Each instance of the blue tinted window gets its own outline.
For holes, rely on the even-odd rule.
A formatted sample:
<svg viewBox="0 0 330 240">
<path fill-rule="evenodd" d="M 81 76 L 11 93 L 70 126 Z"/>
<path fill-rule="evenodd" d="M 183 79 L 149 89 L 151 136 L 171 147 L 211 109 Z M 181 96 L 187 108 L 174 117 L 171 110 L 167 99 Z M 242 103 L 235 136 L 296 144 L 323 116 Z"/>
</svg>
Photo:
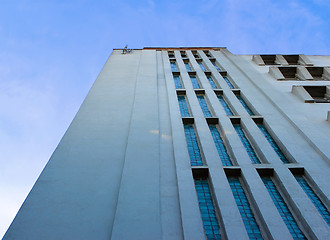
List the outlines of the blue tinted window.
<svg viewBox="0 0 330 240">
<path fill-rule="evenodd" d="M 241 103 L 245 109 L 248 113 L 250 115 L 254 115 L 254 114 L 250 108 L 248 106 L 241 96 L 237 96 L 238 99 Z"/>
<path fill-rule="evenodd" d="M 208 240 L 209 239 L 216 240 L 221 239 L 219 223 L 218 222 L 210 190 L 208 182 L 206 178 L 203 178 L 199 179 L 195 179 L 195 185 L 199 203 L 200 211 L 201 211 L 202 219 L 204 227 L 205 234 Z"/>
<path fill-rule="evenodd" d="M 173 76 L 176 89 L 182 89 L 183 88 L 182 85 L 180 78 L 180 76 Z"/>
<path fill-rule="evenodd" d="M 187 102 L 185 96 L 178 96 L 179 108 L 180 108 L 181 116 L 184 117 L 190 117 L 190 114 L 188 108 Z"/>
<path fill-rule="evenodd" d="M 206 71 L 206 69 L 203 64 L 202 62 L 198 62 L 199 65 L 202 71 Z"/>
<path fill-rule="evenodd" d="M 228 116 L 232 116 L 233 114 L 229 106 L 225 100 L 222 95 L 217 95 L 219 101 L 223 107 L 225 111 Z"/>
<path fill-rule="evenodd" d="M 187 71 L 192 71 L 192 70 L 189 63 L 187 62 L 184 63 Z"/>
<path fill-rule="evenodd" d="M 272 199 L 282 218 L 291 234 L 294 240 L 295 239 L 306 239 L 296 222 L 291 213 L 284 200 L 276 188 L 275 184 L 273 182 L 270 177 L 262 177 L 262 179 Z"/>
<path fill-rule="evenodd" d="M 184 126 L 184 127 L 186 138 L 188 149 L 189 154 L 191 163 L 191 166 L 202 166 L 203 164 L 203 163 L 200 150 L 199 147 L 196 135 L 193 125 L 189 124 L 185 125 Z"/>
<path fill-rule="evenodd" d="M 207 76 L 207 78 L 210 84 L 213 89 L 217 89 L 217 87 L 212 77 L 213 76 Z"/>
<path fill-rule="evenodd" d="M 231 161 L 224 143 L 222 139 L 218 130 L 215 125 L 209 125 L 210 130 L 215 144 L 223 166 L 232 166 L 232 162 Z"/>
<path fill-rule="evenodd" d="M 212 63 L 217 70 L 217 71 L 221 71 L 221 70 L 217 64 L 215 63 L 217 62 L 212 61 Z"/>
<path fill-rule="evenodd" d="M 223 76 L 223 78 L 231 89 L 234 89 L 235 88 L 231 82 L 229 80 L 227 76 Z"/>
<path fill-rule="evenodd" d="M 311 200 L 321 215 L 330 227 L 330 214 L 326 207 L 324 205 L 319 198 L 312 189 L 303 176 L 300 176 L 296 175 L 295 177 L 298 182 L 302 188 Z"/>
<path fill-rule="evenodd" d="M 201 107 L 202 110 L 205 117 L 209 117 L 213 116 L 211 114 L 211 112 L 210 112 L 205 99 L 204 96 L 200 95 L 197 95 L 197 98 Z"/>
<path fill-rule="evenodd" d="M 266 138 L 267 140 L 275 151 L 279 157 L 282 161 L 284 163 L 289 163 L 288 159 L 285 156 L 275 141 L 269 133 L 263 124 L 257 124 L 257 125 Z"/>
<path fill-rule="evenodd" d="M 234 127 L 245 148 L 252 162 L 252 163 L 256 164 L 260 163 L 260 161 L 257 156 L 252 146 L 246 136 L 240 124 L 234 124 Z"/>
<path fill-rule="evenodd" d="M 194 89 L 200 89 L 200 86 L 198 81 L 196 77 L 197 76 L 190 76 L 191 81 Z"/>
<path fill-rule="evenodd" d="M 246 229 L 249 237 L 251 239 L 263 239 L 260 230 L 253 213 L 251 209 L 250 205 L 238 177 L 228 177 L 228 180 L 235 199 L 237 205 L 244 223 Z"/>
<path fill-rule="evenodd" d="M 169 63 L 171 64 L 171 68 L 172 72 L 174 72 L 178 71 L 177 67 L 176 62 L 172 61 Z"/>
</svg>

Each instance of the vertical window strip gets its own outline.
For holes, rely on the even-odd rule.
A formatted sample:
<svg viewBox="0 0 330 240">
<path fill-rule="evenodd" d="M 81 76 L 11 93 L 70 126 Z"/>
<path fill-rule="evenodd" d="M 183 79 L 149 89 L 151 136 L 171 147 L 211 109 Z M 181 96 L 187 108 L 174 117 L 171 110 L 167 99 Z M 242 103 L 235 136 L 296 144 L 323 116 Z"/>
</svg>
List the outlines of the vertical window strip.
<svg viewBox="0 0 330 240">
<path fill-rule="evenodd" d="M 212 58 L 212 57 L 209 51 L 204 51 L 204 53 L 208 58 Z"/>
<path fill-rule="evenodd" d="M 201 108 L 205 117 L 212 117 L 212 115 L 208 107 L 205 99 L 203 95 L 197 95 L 197 98 L 199 102 Z"/>
<path fill-rule="evenodd" d="M 173 76 L 176 89 L 183 89 L 182 82 L 181 84 L 180 76 Z"/>
<path fill-rule="evenodd" d="M 180 108 L 181 116 L 184 117 L 190 117 L 190 115 L 187 102 L 185 96 L 178 96 L 179 108 Z"/>
<path fill-rule="evenodd" d="M 177 66 L 175 61 L 171 61 L 170 63 L 172 72 L 177 72 L 178 71 Z"/>
<path fill-rule="evenodd" d="M 198 143 L 197 138 L 193 125 L 189 124 L 185 125 L 184 126 L 184 127 L 186 138 L 188 149 L 189 154 L 191 163 L 191 166 L 202 166 L 203 164 L 203 163 L 200 150 Z"/>
<path fill-rule="evenodd" d="M 249 237 L 251 239 L 258 239 L 262 240 L 263 238 L 261 234 L 260 230 L 253 213 L 252 211 L 249 203 L 242 186 L 238 177 L 228 177 L 228 180 L 235 199 L 237 205 L 244 223 L 246 229 Z"/>
<path fill-rule="evenodd" d="M 276 187 L 274 183 L 271 179 L 270 177 L 262 177 L 262 181 L 263 181 L 272 199 L 282 218 L 291 234 L 294 240 L 295 239 L 306 239 L 299 227 L 288 207 Z"/>
<path fill-rule="evenodd" d="M 217 95 L 219 101 L 223 107 L 228 117 L 229 116 L 233 116 L 233 112 L 231 110 L 229 106 L 225 100 L 222 95 Z"/>
<path fill-rule="evenodd" d="M 231 161 L 224 143 L 218 130 L 215 125 L 209 125 L 210 130 L 215 144 L 220 158 L 223 166 L 231 166 L 233 165 Z"/>
<path fill-rule="evenodd" d="M 217 70 L 217 71 L 221 71 L 221 70 L 218 65 L 217 65 L 215 61 L 212 61 L 212 63 Z"/>
<path fill-rule="evenodd" d="M 224 81 L 225 80 L 227 84 L 230 88 L 230 89 L 234 89 L 235 88 L 231 82 L 229 80 L 227 76 L 223 76 Z"/>
<path fill-rule="evenodd" d="M 187 62 L 184 63 L 187 71 L 192 71 L 192 70 L 189 63 Z"/>
<path fill-rule="evenodd" d="M 206 71 L 206 69 L 202 62 L 198 62 L 199 65 L 202 71 Z"/>
<path fill-rule="evenodd" d="M 169 59 L 170 58 L 174 58 L 175 56 L 174 57 L 174 52 L 168 52 Z"/>
<path fill-rule="evenodd" d="M 196 76 L 190 76 L 191 81 L 194 89 L 200 89 L 200 86 Z"/>
<path fill-rule="evenodd" d="M 307 195 L 311 200 L 312 202 L 319 212 L 328 225 L 329 227 L 330 225 L 330 214 L 329 212 L 320 199 L 315 193 L 313 190 L 302 175 L 295 175 L 295 177 L 298 182 Z"/>
<path fill-rule="evenodd" d="M 283 163 L 289 163 L 288 159 L 285 156 L 275 141 L 269 133 L 263 124 L 257 124 L 257 125 L 269 143 L 274 150 L 277 154 Z"/>
<path fill-rule="evenodd" d="M 186 52 L 185 51 L 181 51 L 183 52 L 180 52 L 182 58 L 187 58 Z"/>
<path fill-rule="evenodd" d="M 219 240 L 221 239 L 220 230 L 219 224 L 216 216 L 214 204 L 213 203 L 209 185 L 207 179 L 205 178 L 201 178 L 199 179 L 195 179 L 195 186 L 198 198 L 200 211 L 201 212 L 204 229 L 205 234 L 208 240 L 209 239 L 215 240 Z"/>
<path fill-rule="evenodd" d="M 237 95 L 237 97 L 240 102 L 245 109 L 248 113 L 249 115 L 253 116 L 254 114 L 250 108 L 248 106 L 241 96 Z"/>
<path fill-rule="evenodd" d="M 217 87 L 212 77 L 213 76 L 207 76 L 207 78 L 210 84 L 213 89 L 217 89 Z"/>
<path fill-rule="evenodd" d="M 196 52 L 192 52 L 192 53 L 196 59 L 200 58 L 199 54 Z"/>
<path fill-rule="evenodd" d="M 252 162 L 252 163 L 256 164 L 260 164 L 261 163 L 254 150 L 252 146 L 246 136 L 240 124 L 234 124 L 234 127 L 237 133 L 245 148 Z"/>
</svg>

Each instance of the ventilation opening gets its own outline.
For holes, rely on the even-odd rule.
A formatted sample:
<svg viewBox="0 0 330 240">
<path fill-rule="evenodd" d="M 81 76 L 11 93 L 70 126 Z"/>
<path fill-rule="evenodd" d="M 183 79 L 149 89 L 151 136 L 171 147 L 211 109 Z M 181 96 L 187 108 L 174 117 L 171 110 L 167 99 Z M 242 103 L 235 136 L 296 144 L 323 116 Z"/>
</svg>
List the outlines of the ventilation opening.
<svg viewBox="0 0 330 240">
<path fill-rule="evenodd" d="M 323 73 L 323 69 L 325 68 L 322 67 L 306 67 L 306 68 L 312 76 L 314 78 L 322 78 Z"/>
<path fill-rule="evenodd" d="M 299 55 L 283 55 L 283 56 L 290 66 L 291 65 L 298 65 L 299 63 L 298 64 L 299 59 Z"/>
<path fill-rule="evenodd" d="M 297 68 L 295 67 L 280 67 L 278 68 L 283 75 L 286 79 L 296 79 Z"/>
<path fill-rule="evenodd" d="M 260 55 L 266 66 L 267 65 L 276 65 L 275 60 L 276 62 L 276 55 Z"/>
<path fill-rule="evenodd" d="M 327 92 L 327 86 L 304 86 L 304 88 L 314 100 L 317 103 L 330 103 L 330 93 L 329 89 Z"/>
</svg>

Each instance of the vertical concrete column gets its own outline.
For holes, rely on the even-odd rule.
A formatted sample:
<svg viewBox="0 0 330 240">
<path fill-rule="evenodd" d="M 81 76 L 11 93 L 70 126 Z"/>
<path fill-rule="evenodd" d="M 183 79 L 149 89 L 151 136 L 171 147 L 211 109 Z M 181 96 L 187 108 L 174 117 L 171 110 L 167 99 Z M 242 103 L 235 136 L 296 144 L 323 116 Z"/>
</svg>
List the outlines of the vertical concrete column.
<svg viewBox="0 0 330 240">
<path fill-rule="evenodd" d="M 214 201 L 220 211 L 220 215 L 221 219 L 219 219 L 221 231 L 230 239 L 248 239 L 248 234 L 244 231 L 241 230 L 246 228 L 245 227 L 239 212 L 223 169 L 221 161 L 216 148 L 207 123 L 198 102 L 194 104 L 197 106 L 192 109 L 195 119 L 195 124 L 200 143 L 201 150 L 204 154 L 205 161 L 209 169 L 209 177 L 214 191 Z M 200 75 L 205 74 L 199 71 L 199 67 L 191 51 L 186 51 L 192 65 L 195 67 L 197 73 Z M 206 87 L 207 85 L 206 79 L 202 78 L 203 81 Z M 199 51 L 200 56 L 205 53 Z M 211 89 L 211 96 L 215 96 Z"/>
<path fill-rule="evenodd" d="M 275 79 L 280 80 L 285 80 L 285 77 L 284 76 L 278 68 L 279 67 L 269 67 L 269 72 Z"/>
<path fill-rule="evenodd" d="M 293 239 L 289 231 L 281 217 L 270 196 L 259 175 L 254 168 L 248 167 L 250 168 L 242 168 L 242 176 L 247 184 L 248 191 L 247 194 L 249 194 L 252 201 L 250 201 L 251 206 L 255 209 L 256 214 L 255 216 L 258 222 L 261 223 L 260 230 L 264 232 L 266 236 L 270 239 L 280 240 L 285 239 Z"/>
<path fill-rule="evenodd" d="M 311 66 L 313 66 L 313 64 L 306 55 L 302 54 L 300 54 L 299 57 L 298 63 L 302 65 Z"/>
<path fill-rule="evenodd" d="M 286 199 L 288 204 L 291 208 L 298 224 L 304 232 L 307 238 L 314 239 L 328 239 L 330 234 L 330 230 L 327 224 L 323 219 L 309 198 L 308 198 L 303 190 L 289 170 L 285 167 L 278 167 L 276 173 L 276 178 L 279 183 L 280 190 Z M 329 231 L 325 231 L 326 228 Z"/>
<path fill-rule="evenodd" d="M 162 239 L 167 240 L 176 240 L 183 239 L 179 198 L 175 162 L 173 150 L 171 126 L 170 117 L 168 95 L 165 79 L 163 58 L 161 51 L 157 51 L 157 67 L 158 89 L 158 107 L 159 121 L 160 161 L 160 209 L 162 232 Z M 166 51 L 163 55 L 167 55 Z"/>
<path fill-rule="evenodd" d="M 283 56 L 284 55 L 276 55 L 276 58 L 275 63 L 276 63 L 283 66 L 289 66 L 288 62 L 286 60 Z"/>
<path fill-rule="evenodd" d="M 170 68 L 169 60 L 166 52 L 163 52 L 163 60 L 166 84 L 168 96 L 172 135 L 173 139 L 173 146 L 178 185 L 178 191 L 180 204 L 181 220 L 182 228 L 184 239 L 188 240 L 193 239 L 200 240 L 206 239 L 204 232 L 200 210 L 194 182 L 190 165 L 190 158 L 187 149 L 187 145 L 183 126 L 178 103 L 173 77 Z M 180 69 L 184 69 L 183 63 L 179 52 L 175 51 L 175 55 Z M 187 74 L 182 70 L 181 75 L 184 81 L 184 85 L 188 84 Z"/>
<path fill-rule="evenodd" d="M 302 102 L 309 103 L 307 102 L 312 103 L 314 102 L 314 100 L 304 88 L 303 86 L 295 85 L 292 86 L 292 90 L 291 92 L 302 100 L 304 101 Z"/>
<path fill-rule="evenodd" d="M 330 67 L 324 67 L 323 73 L 322 76 L 325 80 L 330 81 Z"/>
<path fill-rule="evenodd" d="M 298 67 L 297 68 L 297 77 L 298 75 L 299 79 L 304 80 L 313 80 L 313 76 L 309 73 L 305 67 L 301 66 L 300 66 Z"/>
<path fill-rule="evenodd" d="M 263 60 L 260 55 L 253 55 L 252 59 L 257 65 L 261 66 L 265 66 L 265 64 Z"/>
</svg>

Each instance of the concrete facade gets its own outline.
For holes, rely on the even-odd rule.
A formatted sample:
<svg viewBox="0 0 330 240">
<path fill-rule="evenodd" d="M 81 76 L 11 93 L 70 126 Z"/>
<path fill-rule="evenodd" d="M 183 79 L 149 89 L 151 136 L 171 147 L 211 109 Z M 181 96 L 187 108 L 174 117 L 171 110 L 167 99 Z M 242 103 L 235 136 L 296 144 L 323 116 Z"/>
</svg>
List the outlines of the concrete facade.
<svg viewBox="0 0 330 240">
<path fill-rule="evenodd" d="M 280 55 L 234 55 L 225 48 L 143 48 L 124 53 L 122 49 L 115 49 L 104 66 L 77 114 L 5 235 L 4 239 L 188 239 L 268 239 L 291 239 L 295 238 L 320 239 L 329 239 L 330 153 L 330 131 L 329 112 L 330 108 L 329 77 L 330 56 Z M 287 224 L 266 185 L 267 178 L 271 180 L 282 199 L 280 205 L 285 205 L 300 231 L 296 236 Z M 205 215 L 204 199 L 200 198 L 199 180 L 209 185 L 210 193 L 205 195 L 210 215 Z M 195 149 L 190 145 L 185 128 L 191 126 L 196 136 Z M 224 142 L 216 145 L 209 126 L 215 126 Z M 223 165 L 223 156 L 219 155 L 219 145 L 226 149 L 231 165 Z M 233 192 L 231 179 L 237 179 L 244 192 L 239 191 L 239 196 Z M 244 143 L 237 133 L 237 126 L 242 128 L 248 142 Z M 199 155 L 201 164 L 193 165 L 191 151 Z M 233 115 L 228 115 L 219 97 L 225 100 Z M 178 96 L 184 96 L 187 105 L 185 109 L 178 102 Z M 201 107 L 199 95 L 205 99 L 204 110 L 209 111 L 207 117 Z M 308 194 L 297 179 L 305 182 L 313 195 Z M 241 209 L 250 209 L 252 213 L 245 216 Z M 260 163 L 252 163 L 251 152 Z M 174 77 L 179 75 L 180 87 L 175 82 Z M 199 89 L 194 85 L 192 77 L 198 81 Z M 269 134 L 267 139 L 261 127 L 265 128 Z M 182 110 L 186 110 L 189 116 L 182 117 Z M 218 226 L 210 225 L 211 220 L 216 221 Z M 244 206 L 238 206 L 240 196 Z M 254 224 L 253 231 L 247 227 Z M 215 85 L 210 84 L 210 76 Z M 186 69 L 188 63 L 191 69 Z"/>
</svg>

